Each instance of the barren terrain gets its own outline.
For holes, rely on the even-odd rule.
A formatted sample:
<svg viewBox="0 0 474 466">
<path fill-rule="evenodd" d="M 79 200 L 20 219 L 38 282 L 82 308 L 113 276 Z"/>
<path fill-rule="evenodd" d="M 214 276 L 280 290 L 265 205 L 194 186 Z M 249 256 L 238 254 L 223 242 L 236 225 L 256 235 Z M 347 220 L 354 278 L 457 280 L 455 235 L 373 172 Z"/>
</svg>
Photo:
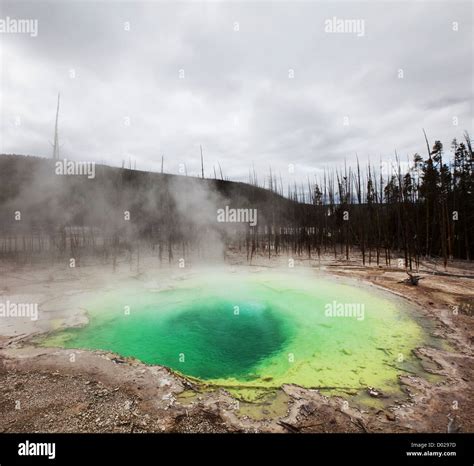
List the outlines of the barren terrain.
<svg viewBox="0 0 474 466">
<path fill-rule="evenodd" d="M 295 267 L 313 267 L 316 273 L 338 274 L 368 282 L 402 296 L 416 304 L 422 317 L 435 323 L 435 335 L 445 341 L 447 349 L 419 348 L 417 354 L 427 372 L 439 375 L 434 382 L 413 374 L 400 375 L 400 383 L 407 397 L 386 405 L 365 403 L 358 397 L 327 396 L 319 391 L 288 385 L 269 393 L 256 403 L 239 402 L 223 389 L 210 388 L 177 375 L 166 368 L 147 365 L 106 352 L 38 347 L 35 337 L 58 328 L 86 324 L 88 319 L 80 301 L 80 295 L 115 286 L 122 280 L 132 279 L 157 282 L 176 279 L 183 271 L 169 266 L 157 267 L 155 258 L 142 258 L 138 270 L 125 262 L 119 263 L 114 273 L 110 265 L 84 263 L 82 267 L 70 269 L 62 265 L 0 266 L 2 296 L 36 297 L 43 316 L 36 321 L 2 318 L 0 324 L 0 430 L 4 432 L 352 432 L 419 432 L 474 431 L 473 360 L 472 343 L 474 332 L 472 313 L 474 305 L 474 271 L 461 262 L 445 271 L 432 262 L 424 264 L 418 273 L 423 277 L 417 287 L 401 283 L 407 276 L 403 269 L 360 265 L 358 261 L 335 261 L 328 257 L 323 260 L 295 260 Z M 249 266 L 237 252 L 227 254 L 225 267 L 252 267 L 256 271 L 269 267 L 286 267 L 288 258 L 256 258 Z"/>
</svg>

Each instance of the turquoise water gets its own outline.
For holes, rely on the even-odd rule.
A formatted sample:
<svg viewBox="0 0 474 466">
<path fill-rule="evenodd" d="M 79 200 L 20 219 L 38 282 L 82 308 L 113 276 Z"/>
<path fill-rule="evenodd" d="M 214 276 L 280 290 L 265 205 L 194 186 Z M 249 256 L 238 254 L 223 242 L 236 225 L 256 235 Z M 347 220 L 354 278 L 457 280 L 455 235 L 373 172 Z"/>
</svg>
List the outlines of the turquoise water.
<svg viewBox="0 0 474 466">
<path fill-rule="evenodd" d="M 307 387 L 357 390 L 371 385 L 392 393 L 399 390 L 397 376 L 405 371 L 420 371 L 419 363 L 412 353 L 413 349 L 430 341 L 429 333 L 415 320 L 404 301 L 373 288 L 308 274 L 256 273 L 217 273 L 192 276 L 168 285 L 166 289 L 151 291 L 136 283 L 118 291 L 101 293 L 86 303 L 90 321 L 84 328 L 64 330 L 48 338 L 43 344 L 75 348 L 102 349 L 137 358 L 145 363 L 164 365 L 185 374 L 224 386 L 261 387 L 276 387 L 286 383 L 294 383 Z"/>
</svg>

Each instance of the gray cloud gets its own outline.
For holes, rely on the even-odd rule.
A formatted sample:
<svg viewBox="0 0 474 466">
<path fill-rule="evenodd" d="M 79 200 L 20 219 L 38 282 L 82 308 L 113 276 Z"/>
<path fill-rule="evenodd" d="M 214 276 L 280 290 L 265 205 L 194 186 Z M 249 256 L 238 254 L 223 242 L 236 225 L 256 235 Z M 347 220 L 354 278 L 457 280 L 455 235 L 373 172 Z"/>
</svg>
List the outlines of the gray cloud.
<svg viewBox="0 0 474 466">
<path fill-rule="evenodd" d="M 424 151 L 423 126 L 432 138 L 441 139 L 446 145 L 465 130 L 472 130 L 472 3 L 435 2 L 331 3 L 318 2 L 172 3 L 72 2 L 66 3 L 1 3 L 1 17 L 39 19 L 39 36 L 1 34 L 1 152 L 50 156 L 57 91 L 61 91 L 60 136 L 63 156 L 84 160 L 98 160 L 117 166 L 131 157 L 140 169 L 159 170 L 163 153 L 167 171 L 177 173 L 179 163 L 185 163 L 190 174 L 200 172 L 199 145 L 203 146 L 208 176 L 219 160 L 227 177 L 245 181 L 253 162 L 261 180 L 271 167 L 286 180 L 303 180 L 331 164 L 341 165 L 346 160 L 391 157 L 395 148 L 404 156 Z M 365 36 L 324 33 L 324 20 L 334 16 L 345 19 L 362 18 L 365 22 Z M 288 174 L 289 163 L 296 165 L 295 175 Z M 453 31 L 452 21 L 459 21 L 459 31 Z M 179 79 L 179 69 L 184 69 L 185 79 Z M 457 127 L 451 123 L 454 116 L 460 121 Z M 130 31 L 124 30 L 124 22 L 130 22 Z M 349 117 L 349 126 L 343 126 L 344 117 Z M 289 79 L 289 69 L 294 70 L 294 79 Z M 399 70 L 403 70 L 404 79 L 398 79 Z"/>
</svg>

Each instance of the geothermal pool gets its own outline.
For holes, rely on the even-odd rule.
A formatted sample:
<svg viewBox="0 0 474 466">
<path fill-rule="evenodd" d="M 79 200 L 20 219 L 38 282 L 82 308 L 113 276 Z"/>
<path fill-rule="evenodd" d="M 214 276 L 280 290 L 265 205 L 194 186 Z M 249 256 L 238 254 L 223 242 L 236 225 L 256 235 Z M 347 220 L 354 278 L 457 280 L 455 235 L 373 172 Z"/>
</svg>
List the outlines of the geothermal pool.
<svg viewBox="0 0 474 466">
<path fill-rule="evenodd" d="M 399 392 L 398 375 L 407 372 L 421 372 L 421 366 L 411 350 L 431 343 L 431 337 L 404 300 L 373 287 L 350 281 L 308 273 L 259 272 L 255 273 L 198 273 L 154 287 L 139 282 L 117 290 L 104 292 L 80 304 L 88 310 L 89 324 L 81 328 L 68 329 L 49 336 L 42 344 L 69 348 L 106 350 L 139 359 L 145 363 L 163 365 L 181 373 L 217 385 L 247 389 L 278 387 L 285 383 L 294 383 L 305 387 L 346 392 L 375 387 L 390 395 Z"/>
</svg>

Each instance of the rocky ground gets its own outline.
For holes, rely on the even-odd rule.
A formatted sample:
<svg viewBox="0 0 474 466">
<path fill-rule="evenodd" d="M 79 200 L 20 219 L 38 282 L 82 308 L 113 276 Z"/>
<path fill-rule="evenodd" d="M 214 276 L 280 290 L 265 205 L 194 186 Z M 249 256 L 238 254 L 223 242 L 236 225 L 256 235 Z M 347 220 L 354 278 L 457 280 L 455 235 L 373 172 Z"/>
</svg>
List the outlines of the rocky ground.
<svg viewBox="0 0 474 466">
<path fill-rule="evenodd" d="M 30 337 L 61 326 L 82 325 L 85 321 L 84 313 L 77 304 L 69 306 L 78 292 L 86 292 L 110 285 L 99 265 L 89 265 L 71 273 L 59 268 L 38 266 L 18 269 L 5 265 L 0 267 L 2 295 L 40 295 L 49 318 L 36 323 L 26 322 L 20 325 L 5 321 L 0 323 L 0 431 L 7 432 L 419 432 L 474 431 L 474 395 L 471 381 L 474 367 L 473 351 L 474 270 L 461 262 L 444 271 L 431 263 L 424 265 L 419 274 L 424 277 L 417 287 L 400 283 L 407 275 L 398 268 L 361 267 L 359 262 L 327 261 L 296 261 L 296 266 L 309 267 L 362 280 L 391 291 L 417 303 L 423 316 L 435 323 L 435 334 L 450 344 L 452 350 L 421 348 L 416 351 L 427 371 L 441 376 L 434 383 L 410 373 L 399 378 L 407 398 L 373 408 L 361 403 L 358 398 L 327 396 L 317 391 L 288 384 L 255 404 L 240 403 L 223 389 L 210 389 L 180 377 L 163 367 L 143 365 L 138 361 L 99 351 L 84 351 L 37 347 Z M 270 260 L 261 258 L 253 261 L 252 267 L 285 266 L 285 258 Z M 243 262 L 242 257 L 229 255 L 227 260 L 237 266 Z M 146 270 L 146 261 L 142 259 L 140 275 Z M 130 269 L 123 266 L 122 275 L 130 276 Z M 61 301 L 51 298 L 65 295 Z"/>
</svg>

